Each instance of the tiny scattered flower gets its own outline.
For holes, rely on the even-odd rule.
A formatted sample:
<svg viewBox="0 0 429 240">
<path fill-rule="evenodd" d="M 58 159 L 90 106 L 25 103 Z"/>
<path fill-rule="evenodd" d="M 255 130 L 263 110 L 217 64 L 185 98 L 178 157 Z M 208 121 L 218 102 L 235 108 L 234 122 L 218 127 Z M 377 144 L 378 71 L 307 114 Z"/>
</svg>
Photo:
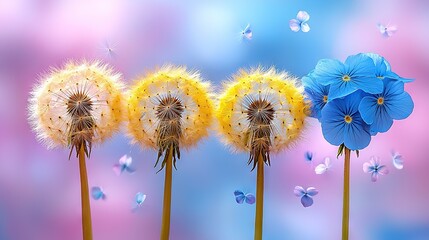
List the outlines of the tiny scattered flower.
<svg viewBox="0 0 429 240">
<path fill-rule="evenodd" d="M 113 170 L 118 176 L 122 174 L 125 171 L 129 173 L 131 173 L 135 172 L 135 169 L 130 166 L 132 163 L 132 157 L 128 156 L 129 155 L 124 155 L 119 159 L 119 163 L 113 165 Z"/>
<path fill-rule="evenodd" d="M 388 24 L 389 25 L 383 25 L 385 24 L 378 23 L 377 26 L 380 33 L 383 37 L 388 38 L 395 34 L 397 30 L 397 26 Z"/>
<path fill-rule="evenodd" d="M 97 186 L 95 186 L 91 188 L 91 195 L 94 200 L 100 200 L 100 199 L 104 200 L 106 199 L 106 195 L 101 187 Z"/>
<path fill-rule="evenodd" d="M 299 11 L 296 17 L 296 19 L 292 19 L 289 21 L 289 25 L 290 29 L 294 32 L 297 32 L 301 30 L 303 32 L 308 32 L 310 31 L 310 27 L 307 22 L 310 18 L 310 15 L 305 11 Z"/>
<path fill-rule="evenodd" d="M 313 153 L 309 151 L 306 151 L 305 154 L 305 161 L 309 163 L 312 163 L 313 161 Z"/>
<path fill-rule="evenodd" d="M 141 192 L 137 192 L 139 193 L 136 193 L 134 200 L 132 211 L 135 212 L 141 207 L 145 200 L 147 196 Z"/>
<path fill-rule="evenodd" d="M 389 172 L 386 166 L 380 164 L 380 160 L 379 157 L 372 156 L 369 162 L 365 162 L 363 165 L 363 171 L 366 173 L 370 173 L 372 182 L 376 182 L 378 179 L 380 174 L 381 175 L 385 175 L 389 173 Z"/>
<path fill-rule="evenodd" d="M 245 194 L 245 193 L 239 190 L 235 190 L 234 193 L 235 199 L 238 204 L 241 204 L 245 202 L 248 204 L 254 204 L 255 202 L 255 196 L 253 194 L 249 193 Z"/>
<path fill-rule="evenodd" d="M 332 160 L 328 157 L 325 157 L 324 162 L 325 163 L 322 163 L 316 166 L 315 171 L 315 173 L 319 175 L 322 174 L 326 173 L 331 167 L 332 166 L 331 161 Z"/>
<path fill-rule="evenodd" d="M 318 190 L 315 189 L 317 188 L 311 187 L 304 189 L 304 188 L 300 186 L 296 186 L 294 189 L 294 195 L 301 198 L 301 204 L 305 207 L 309 207 L 313 205 L 313 201 L 312 197 L 313 197 L 318 194 Z"/>
</svg>

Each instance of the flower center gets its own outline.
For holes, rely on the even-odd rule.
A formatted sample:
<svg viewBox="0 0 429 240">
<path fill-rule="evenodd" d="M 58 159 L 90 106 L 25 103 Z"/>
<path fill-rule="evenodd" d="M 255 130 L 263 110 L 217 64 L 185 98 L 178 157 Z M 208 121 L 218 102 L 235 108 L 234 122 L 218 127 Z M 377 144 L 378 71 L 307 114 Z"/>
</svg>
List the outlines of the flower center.
<svg viewBox="0 0 429 240">
<path fill-rule="evenodd" d="M 383 97 L 379 97 L 377 100 L 377 102 L 380 106 L 381 105 L 384 103 L 384 98 Z"/>
<path fill-rule="evenodd" d="M 269 164 L 269 150 L 271 145 L 271 141 L 270 137 L 272 132 L 272 127 L 271 123 L 274 118 L 275 111 L 273 105 L 268 100 L 259 98 L 257 99 L 252 99 L 247 107 L 246 114 L 247 112 L 247 119 L 249 122 L 249 126 L 248 130 L 245 134 L 249 134 L 249 141 L 245 143 L 250 149 L 249 164 L 253 161 L 253 170 L 256 166 L 260 155 L 262 156 L 262 161 Z"/>
<path fill-rule="evenodd" d="M 349 124 L 352 122 L 352 117 L 350 115 L 346 115 L 344 118 L 344 121 Z"/>
<path fill-rule="evenodd" d="M 94 117 L 92 115 L 93 103 L 89 97 L 85 92 L 78 89 L 74 92 L 73 90 L 69 96 L 66 104 L 67 108 L 67 114 L 71 117 L 71 122 L 67 129 L 68 143 L 71 148 L 69 156 L 70 159 L 73 149 L 75 149 L 77 154 L 79 155 L 80 149 L 83 148 L 86 155 L 89 157 L 91 151 L 92 145 L 92 139 L 95 134 L 95 128 L 96 126 Z"/>
<path fill-rule="evenodd" d="M 344 75 L 342 78 L 343 81 L 347 82 L 351 80 L 350 76 L 348 75 Z"/>
<path fill-rule="evenodd" d="M 326 103 L 327 103 L 328 99 L 328 97 L 329 96 L 325 95 L 323 97 L 323 102 Z"/>
<path fill-rule="evenodd" d="M 176 157 L 180 158 L 179 140 L 182 136 L 182 125 L 181 118 L 185 108 L 182 103 L 177 97 L 171 96 L 171 94 L 167 94 L 166 96 L 160 97 L 158 99 L 158 106 L 157 104 L 155 115 L 159 122 L 156 130 L 158 134 L 156 144 L 158 148 L 158 158 L 155 165 L 156 166 L 158 162 L 160 157 L 165 153 L 164 159 L 160 170 L 162 170 L 165 165 L 167 157 L 167 153 L 172 147 L 173 160 L 173 164 L 175 167 Z"/>
</svg>

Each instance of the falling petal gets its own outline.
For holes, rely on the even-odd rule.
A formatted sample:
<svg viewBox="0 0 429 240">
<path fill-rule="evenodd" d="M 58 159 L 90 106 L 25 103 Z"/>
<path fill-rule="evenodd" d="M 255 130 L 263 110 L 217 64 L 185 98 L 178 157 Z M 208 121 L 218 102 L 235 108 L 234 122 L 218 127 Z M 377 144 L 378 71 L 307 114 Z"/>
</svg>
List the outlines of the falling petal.
<svg viewBox="0 0 429 240">
<path fill-rule="evenodd" d="M 313 159 L 313 153 L 309 151 L 308 150 L 305 154 L 305 158 L 306 162 L 307 162 L 311 163 Z"/>
<path fill-rule="evenodd" d="M 106 196 L 101 187 L 96 186 L 91 188 L 91 195 L 94 200 L 97 200 L 101 199 L 105 200 L 106 198 Z"/>
<path fill-rule="evenodd" d="M 141 205 L 145 200 L 146 199 L 146 195 L 140 192 L 138 192 L 135 197 L 135 201 L 137 205 Z"/>
<path fill-rule="evenodd" d="M 292 31 L 294 32 L 298 32 L 301 28 L 301 22 L 295 19 L 291 19 L 289 22 L 289 26 Z"/>
<path fill-rule="evenodd" d="M 296 186 L 294 190 L 294 192 L 295 196 L 300 197 L 304 196 L 306 193 L 305 189 L 304 188 L 300 186 Z"/>
<path fill-rule="evenodd" d="M 372 166 L 369 162 L 365 162 L 363 165 L 363 170 L 365 173 L 369 173 L 372 172 L 373 168 L 372 170 Z"/>
<path fill-rule="evenodd" d="M 119 163 L 122 165 L 126 165 L 127 166 L 131 165 L 132 161 L 132 157 L 127 156 L 129 155 L 125 155 L 123 156 L 119 159 Z"/>
<path fill-rule="evenodd" d="M 122 168 L 120 164 L 114 164 L 112 170 L 113 168 L 113 170 L 117 176 L 121 175 L 122 171 Z"/>
<path fill-rule="evenodd" d="M 326 165 L 322 163 L 318 165 L 317 165 L 315 169 L 315 173 L 319 175 L 324 173 L 329 169 L 325 166 Z"/>
<path fill-rule="evenodd" d="M 244 193 L 242 191 L 236 190 L 235 192 L 234 190 L 235 199 L 238 204 L 242 204 L 245 200 L 245 198 L 246 198 Z"/>
<path fill-rule="evenodd" d="M 304 207 L 310 207 L 313 203 L 313 199 L 310 197 L 306 195 L 305 195 L 301 198 L 301 202 Z"/>
<path fill-rule="evenodd" d="M 302 22 L 301 27 L 302 32 L 309 32 L 310 30 L 310 25 L 309 27 L 308 23 L 303 23 Z"/>
<path fill-rule="evenodd" d="M 392 155 L 392 159 L 394 167 L 399 170 L 402 169 L 403 169 L 403 165 L 404 159 L 403 161 L 402 155 L 401 155 L 398 153 L 393 153 Z"/>
<path fill-rule="evenodd" d="M 252 194 L 246 194 L 246 200 L 245 198 L 246 203 L 250 204 L 254 204 L 256 200 L 254 195 Z"/>
<path fill-rule="evenodd" d="M 386 175 L 390 172 L 389 171 L 385 165 L 382 165 L 378 167 L 377 172 L 382 175 Z"/>
<path fill-rule="evenodd" d="M 307 195 L 312 196 L 314 196 L 318 194 L 318 190 L 317 189 L 313 187 L 308 187 L 306 193 L 307 191 Z"/>
<path fill-rule="evenodd" d="M 378 172 L 374 171 L 375 172 L 372 172 L 371 176 L 371 180 L 372 182 L 376 182 L 378 179 L 378 174 L 379 176 Z"/>
<path fill-rule="evenodd" d="M 297 20 L 301 22 L 305 22 L 309 20 L 310 19 L 310 15 L 305 11 L 299 11 L 297 15 Z"/>
</svg>

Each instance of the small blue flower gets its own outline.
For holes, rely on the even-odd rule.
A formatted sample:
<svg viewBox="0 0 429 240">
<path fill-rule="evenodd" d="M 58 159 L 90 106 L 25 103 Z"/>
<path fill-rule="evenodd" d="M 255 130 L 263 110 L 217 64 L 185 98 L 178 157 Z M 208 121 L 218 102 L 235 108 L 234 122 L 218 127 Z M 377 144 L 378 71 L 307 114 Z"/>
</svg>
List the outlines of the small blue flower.
<svg viewBox="0 0 429 240">
<path fill-rule="evenodd" d="M 305 91 L 310 99 L 312 103 L 311 110 L 311 117 L 314 117 L 320 120 L 321 118 L 321 111 L 327 102 L 328 102 L 329 86 L 325 86 L 318 83 L 311 74 L 307 75 L 302 78 L 302 83 L 305 89 Z"/>
<path fill-rule="evenodd" d="M 391 71 L 391 67 L 387 60 L 383 57 L 377 54 L 371 53 L 367 53 L 363 54 L 371 58 L 375 64 L 376 70 L 375 75 L 380 79 L 388 78 L 401 81 L 405 83 L 414 81 L 412 80 L 414 79 L 404 78 L 403 78 Z"/>
<path fill-rule="evenodd" d="M 294 32 L 299 32 L 297 31 L 302 30 L 302 32 L 308 32 L 310 31 L 310 27 L 307 22 L 310 18 L 310 15 L 305 11 L 299 11 L 297 15 L 296 19 L 291 19 L 289 22 L 290 29 Z"/>
<path fill-rule="evenodd" d="M 294 195 L 301 198 L 301 204 L 305 207 L 309 207 L 313 204 L 313 200 L 312 197 L 318 194 L 318 190 L 315 189 L 317 188 L 311 187 L 304 189 L 304 188 L 300 186 L 296 186 L 294 189 Z"/>
<path fill-rule="evenodd" d="M 379 175 L 385 175 L 389 173 L 389 172 L 386 166 L 380 164 L 380 161 L 378 157 L 372 156 L 369 162 L 365 162 L 363 165 L 363 171 L 366 173 L 371 173 L 371 179 L 374 183 L 375 182 L 378 180 Z"/>
<path fill-rule="evenodd" d="M 328 100 L 329 101 L 346 96 L 358 90 L 373 94 L 377 94 L 383 92 L 383 84 L 381 80 L 377 78 L 375 74 L 376 70 L 373 60 L 369 57 L 362 54 L 357 54 L 347 58 L 344 64 L 337 60 L 327 59 L 323 59 L 319 61 L 313 73 L 314 78 L 321 84 L 325 86 L 330 85 L 329 91 Z"/>
<path fill-rule="evenodd" d="M 335 99 L 327 103 L 323 109 L 321 122 L 322 130 L 324 137 L 329 143 L 338 146 L 344 143 L 346 147 L 352 150 L 359 150 L 368 146 L 371 139 L 371 135 L 369 131 L 369 127 L 362 119 L 358 109 L 362 95 L 360 91 L 341 99 Z"/>
<path fill-rule="evenodd" d="M 404 91 L 404 83 L 400 81 L 395 81 L 387 78 L 383 80 L 384 86 L 384 90 L 381 94 L 370 95 L 363 98 L 359 106 L 359 111 L 363 119 L 366 123 L 371 125 L 370 128 L 370 132 L 385 132 L 389 130 L 393 123 L 393 119 L 399 120 L 407 118 L 413 112 L 414 104 L 410 95 Z"/>
</svg>

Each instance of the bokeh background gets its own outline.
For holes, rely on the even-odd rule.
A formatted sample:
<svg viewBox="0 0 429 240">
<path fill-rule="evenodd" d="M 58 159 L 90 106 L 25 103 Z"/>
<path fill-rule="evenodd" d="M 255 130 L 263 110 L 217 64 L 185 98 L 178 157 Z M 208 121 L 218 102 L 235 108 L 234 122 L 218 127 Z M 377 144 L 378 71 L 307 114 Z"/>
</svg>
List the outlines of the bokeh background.
<svg viewBox="0 0 429 240">
<path fill-rule="evenodd" d="M 343 60 L 349 55 L 361 52 L 375 52 L 386 57 L 395 72 L 404 77 L 416 79 L 405 87 L 415 102 L 414 112 L 407 120 L 396 121 L 388 133 L 376 135 L 358 159 L 352 154 L 351 179 L 351 240 L 429 240 L 429 163 L 426 153 L 428 147 L 429 57 L 429 2 L 421 0 L 345 1 L 284 0 L 280 1 L 195 1 L 47 0 L 33 1 L 13 0 L 0 0 L 0 240 L 73 240 L 81 238 L 80 195 L 78 165 L 76 159 L 67 160 L 68 149 L 48 150 L 37 142 L 27 122 L 27 102 L 30 92 L 38 77 L 52 66 L 60 67 L 68 59 L 102 59 L 122 73 L 127 84 L 144 72 L 166 63 L 183 64 L 198 70 L 219 89 L 221 83 L 239 69 L 255 66 L 275 66 L 298 77 L 305 75 L 323 58 L 335 58 Z M 336 149 L 323 139 L 319 122 L 312 119 L 301 141 L 290 149 L 272 157 L 272 166 L 266 169 L 264 240 L 325 240 L 340 239 L 342 198 L 342 159 L 335 159 Z M 235 189 L 254 193 L 256 173 L 246 164 L 247 154 L 232 154 L 213 133 L 196 148 L 184 153 L 173 174 L 173 190 L 171 240 L 245 240 L 253 238 L 254 205 L 237 205 L 233 195 Z M 87 161 L 90 186 L 102 186 L 107 194 L 107 201 L 91 201 L 94 239 L 112 240 L 159 239 L 164 175 L 152 167 L 157 153 L 129 145 L 128 138 L 119 133 L 107 143 L 94 149 L 91 159 Z M 374 155 L 379 156 L 391 171 L 374 184 L 362 170 L 362 164 Z M 292 192 L 296 185 L 316 187 L 320 192 L 311 208 L 303 208 Z M 287 24 L 301 9 L 310 13 L 310 33 L 292 32 Z M 136 173 L 116 176 L 111 168 L 124 153 L 133 156 Z M 313 168 L 327 156 L 333 159 L 332 170 L 323 175 L 316 175 Z M 398 31 L 390 38 L 383 38 L 377 28 L 377 23 L 397 25 Z M 395 170 L 391 160 L 391 150 L 399 151 L 405 158 L 404 170 Z M 137 191 L 147 194 L 147 199 L 137 213 L 130 212 Z M 240 41 L 240 31 L 250 23 L 254 34 L 252 41 Z M 314 152 L 314 165 L 304 162 L 304 151 Z M 116 57 L 108 56 L 104 45 L 106 41 L 112 46 Z"/>
</svg>

